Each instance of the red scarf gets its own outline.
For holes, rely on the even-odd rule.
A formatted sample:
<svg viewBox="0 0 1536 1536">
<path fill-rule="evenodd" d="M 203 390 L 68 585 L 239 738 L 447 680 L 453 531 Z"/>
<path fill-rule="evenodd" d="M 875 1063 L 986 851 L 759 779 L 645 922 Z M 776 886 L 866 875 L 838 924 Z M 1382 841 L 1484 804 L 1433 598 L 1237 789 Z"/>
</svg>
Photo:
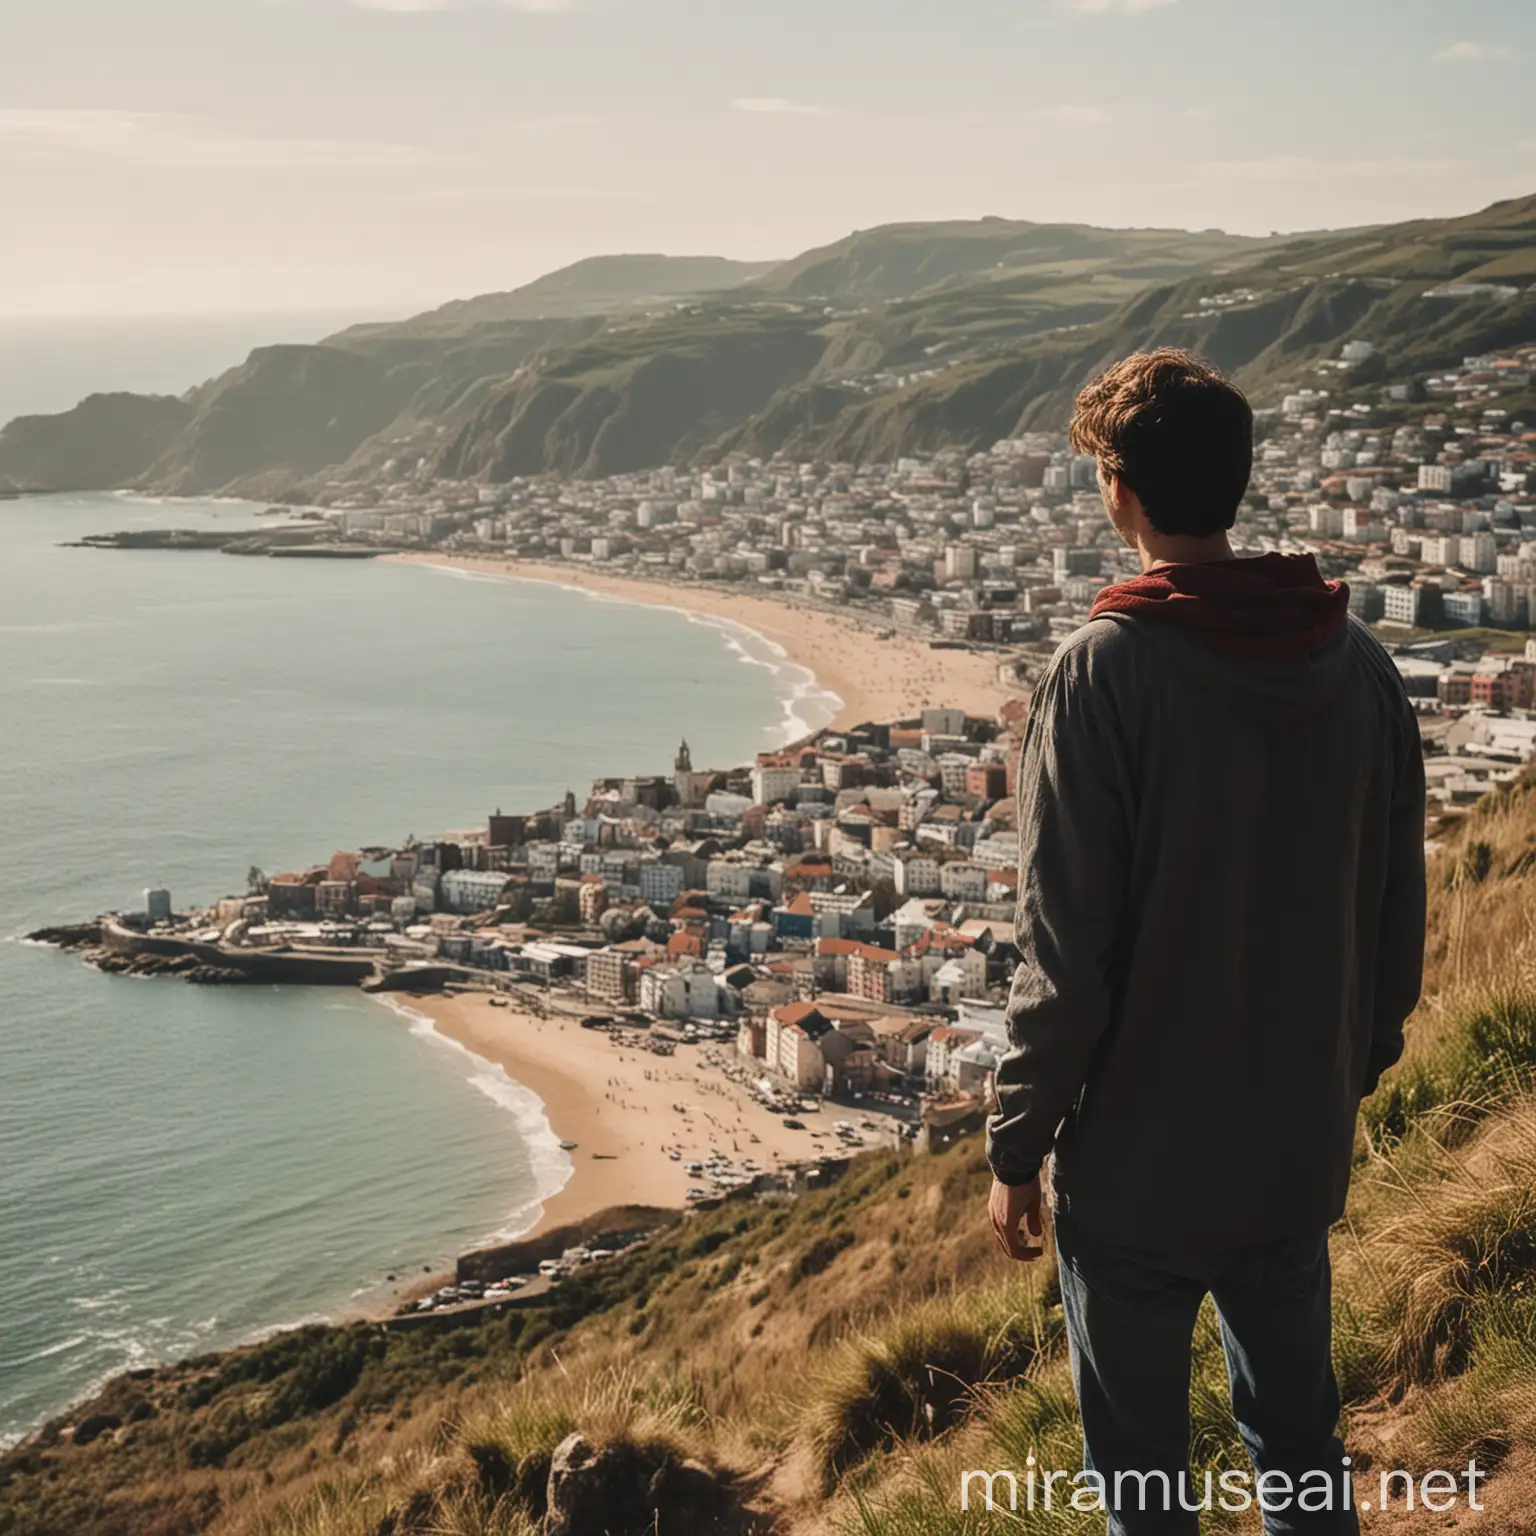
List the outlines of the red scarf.
<svg viewBox="0 0 1536 1536">
<path fill-rule="evenodd" d="M 1349 592 L 1347 585 L 1322 579 L 1313 556 L 1272 553 L 1257 557 L 1189 564 L 1164 564 L 1124 582 L 1102 589 L 1092 608 L 1091 619 L 1107 613 L 1121 613 L 1174 624 L 1214 648 L 1234 656 L 1269 659 L 1292 658 L 1314 650 L 1335 636 L 1348 612 Z"/>
</svg>

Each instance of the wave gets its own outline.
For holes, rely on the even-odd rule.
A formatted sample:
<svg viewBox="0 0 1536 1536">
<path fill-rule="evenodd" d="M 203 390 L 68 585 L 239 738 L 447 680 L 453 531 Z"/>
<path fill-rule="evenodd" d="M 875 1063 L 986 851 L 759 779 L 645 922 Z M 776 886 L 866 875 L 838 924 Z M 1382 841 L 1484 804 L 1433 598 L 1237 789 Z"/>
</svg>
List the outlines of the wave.
<svg viewBox="0 0 1536 1536">
<path fill-rule="evenodd" d="M 8 1370 L 14 1369 L 74 1350 L 90 1342 L 92 1336 L 88 1334 L 76 1334 L 21 1356 L 13 1357 L 0 1357 L 0 1367 Z"/>
<path fill-rule="evenodd" d="M 822 685 L 811 668 L 791 660 L 784 646 L 745 624 L 719 616 L 687 612 L 690 622 L 718 630 L 725 635 L 727 648 L 736 653 L 742 663 L 767 669 L 789 691 L 780 701 L 785 718 L 768 730 L 782 733 L 782 744 L 793 742 L 829 725 L 844 706 L 844 698 Z M 768 652 L 767 656 L 754 654 L 748 644 L 749 639 Z"/>
<path fill-rule="evenodd" d="M 438 1030 L 433 1020 L 388 994 L 375 994 L 375 999 L 408 1022 L 411 1034 L 461 1055 L 471 1065 L 470 1085 L 512 1116 L 523 1144 L 527 1148 L 536 1190 L 531 1198 L 513 1209 L 500 1228 L 486 1237 L 489 1242 L 509 1242 L 525 1234 L 538 1220 L 545 1202 L 561 1191 L 574 1173 L 574 1164 L 548 1120 L 543 1102 L 532 1090 L 515 1081 L 500 1064 L 488 1060 Z"/>
</svg>

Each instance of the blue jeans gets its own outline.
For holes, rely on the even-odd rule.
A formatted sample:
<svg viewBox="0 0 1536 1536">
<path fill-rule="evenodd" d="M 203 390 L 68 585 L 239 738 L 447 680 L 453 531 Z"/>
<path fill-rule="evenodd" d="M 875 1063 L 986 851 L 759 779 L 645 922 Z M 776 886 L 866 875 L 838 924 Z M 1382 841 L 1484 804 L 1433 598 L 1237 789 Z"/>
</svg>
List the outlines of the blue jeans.
<svg viewBox="0 0 1536 1536">
<path fill-rule="evenodd" d="M 1216 1474 L 1210 1508 L 1239 1508 L 1244 1485 L 1270 1536 L 1356 1536 L 1359 1530 L 1337 1427 L 1340 1403 L 1331 1360 L 1331 1280 L 1326 1233 L 1215 1255 L 1168 1254 L 1130 1249 L 1092 1237 L 1058 1212 L 1056 1242 L 1074 1379 L 1083 1422 L 1086 1466 L 1105 1480 L 1109 1536 L 1194 1536 L 1207 1487 L 1189 1474 L 1191 1343 L 1203 1296 L 1211 1293 L 1219 1315 L 1233 1408 L 1253 1469 L 1225 1469 L 1244 1479 L 1229 1492 Z"/>
</svg>

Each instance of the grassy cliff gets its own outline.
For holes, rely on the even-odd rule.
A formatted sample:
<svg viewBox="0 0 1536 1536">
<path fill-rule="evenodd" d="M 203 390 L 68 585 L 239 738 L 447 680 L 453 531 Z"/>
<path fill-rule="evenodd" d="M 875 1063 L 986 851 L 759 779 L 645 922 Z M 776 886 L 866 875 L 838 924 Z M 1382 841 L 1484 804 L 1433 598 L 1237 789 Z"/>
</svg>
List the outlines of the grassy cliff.
<svg viewBox="0 0 1536 1536">
<path fill-rule="evenodd" d="M 708 1213 L 557 1288 L 546 1304 L 465 1326 L 386 1333 L 366 1325 L 303 1330 L 248 1349 L 127 1376 L 0 1464 L 2 1536 L 502 1536 L 530 1532 L 545 1517 L 552 1458 L 575 1431 L 638 1489 L 611 1529 L 965 1536 L 1005 1524 L 956 1504 L 960 1468 L 1080 1465 L 1061 1313 L 1051 1267 L 1013 1268 L 996 1253 L 983 1213 L 989 1176 L 976 1141 L 939 1155 L 870 1154 L 823 1192 Z M 1365 1107 L 1350 1212 L 1334 1234 L 1337 1363 L 1355 1459 L 1374 1490 L 1374 1468 L 1463 1468 L 1471 1455 L 1490 1472 L 1478 1532 L 1521 1532 L 1536 1501 L 1536 912 L 1536 783 L 1489 797 L 1433 855 L 1427 992 L 1409 1027 L 1409 1052 Z M 1209 1308 L 1196 1336 L 1193 1455 L 1197 1467 L 1243 1465 Z M 1037 1511 L 1029 1528 L 1047 1533 L 1097 1529 L 1090 1517 Z M 1440 1530 L 1445 1517 L 1422 1510 L 1378 1530 Z"/>
<path fill-rule="evenodd" d="M 982 447 L 1024 426 L 1060 426 L 1083 379 L 1134 349 L 1167 341 L 1206 352 L 1264 397 L 1354 337 L 1377 341 L 1382 357 L 1352 377 L 1362 389 L 1532 334 L 1536 259 L 1536 198 L 1461 218 L 1260 241 L 1207 232 L 1094 228 L 997 220 L 880 226 L 778 264 L 734 263 L 713 257 L 606 256 L 578 263 L 512 292 L 463 300 L 397 324 L 354 327 L 316 346 L 260 349 L 240 368 L 172 403 L 117 396 L 74 412 L 15 424 L 0 437 L 0 480 L 39 486 L 130 483 L 166 492 L 274 495 L 413 473 L 417 464 L 486 481 L 547 471 L 583 476 L 716 457 L 729 450 L 870 459 L 941 446 Z M 1523 291 L 1516 301 L 1427 293 L 1450 282 L 1500 283 Z"/>
</svg>

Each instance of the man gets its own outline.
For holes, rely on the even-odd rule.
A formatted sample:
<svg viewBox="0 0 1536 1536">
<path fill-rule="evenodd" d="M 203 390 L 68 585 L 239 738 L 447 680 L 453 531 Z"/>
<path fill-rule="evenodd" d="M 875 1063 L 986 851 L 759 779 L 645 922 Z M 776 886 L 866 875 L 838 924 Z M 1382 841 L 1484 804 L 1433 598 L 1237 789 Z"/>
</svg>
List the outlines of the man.
<svg viewBox="0 0 1536 1536">
<path fill-rule="evenodd" d="M 1190 1341 L 1202 1297 L 1211 1293 L 1220 1317 L 1236 1416 L 1258 1477 L 1240 1469 L 1269 1532 L 1355 1532 L 1331 1361 L 1329 1228 L 1344 1212 L 1359 1104 L 1402 1051 L 1402 1024 L 1419 999 L 1424 933 L 1424 776 L 1416 721 L 1392 662 L 1308 555 L 1234 557 L 1228 539 L 1252 472 L 1253 416 L 1243 395 L 1206 363 L 1164 349 L 1123 362 L 1081 393 L 1070 433 L 1076 450 L 1097 457 L 1103 498 L 1114 530 L 1139 553 L 1142 575 L 1102 591 L 1087 623 L 1060 648 L 1034 693 L 1019 773 L 1019 963 L 1009 1006 L 1010 1049 L 996 1071 L 998 1109 L 989 1122 L 993 1229 L 1013 1259 L 1038 1257 L 1041 1164 L 1052 1153 L 1056 1246 L 1088 1467 L 1105 1480 L 1113 1536 L 1198 1530 L 1177 1496 L 1188 1461 Z M 1204 1482 L 1183 1485 L 1197 1508 Z"/>
</svg>

